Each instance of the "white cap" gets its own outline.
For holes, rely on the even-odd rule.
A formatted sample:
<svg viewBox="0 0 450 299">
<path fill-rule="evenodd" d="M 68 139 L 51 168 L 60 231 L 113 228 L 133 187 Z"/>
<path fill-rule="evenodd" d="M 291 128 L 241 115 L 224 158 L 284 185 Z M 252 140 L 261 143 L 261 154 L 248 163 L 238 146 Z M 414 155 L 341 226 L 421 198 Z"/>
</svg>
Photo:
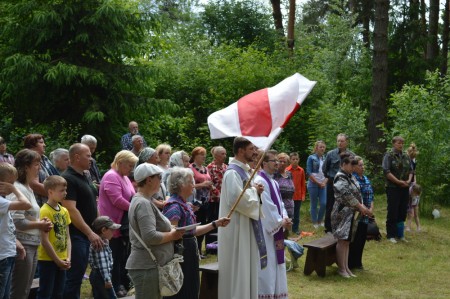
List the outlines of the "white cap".
<svg viewBox="0 0 450 299">
<path fill-rule="evenodd" d="M 148 163 L 144 163 L 140 165 L 135 168 L 134 173 L 134 178 L 136 182 L 140 182 L 146 179 L 146 178 L 154 175 L 163 173 L 163 170 L 159 167 L 155 165 Z"/>
</svg>

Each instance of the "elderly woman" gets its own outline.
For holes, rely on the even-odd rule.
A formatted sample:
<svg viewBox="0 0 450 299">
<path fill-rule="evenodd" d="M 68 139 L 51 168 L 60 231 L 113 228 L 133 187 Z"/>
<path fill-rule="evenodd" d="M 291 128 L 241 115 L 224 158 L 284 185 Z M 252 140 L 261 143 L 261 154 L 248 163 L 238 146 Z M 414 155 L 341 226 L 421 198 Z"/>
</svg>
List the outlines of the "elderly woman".
<svg viewBox="0 0 450 299">
<path fill-rule="evenodd" d="M 138 234 L 152 252 L 159 264 L 164 265 L 172 259 L 174 254 L 174 245 L 173 241 L 180 239 L 185 231 L 178 231 L 172 227 L 170 222 L 159 210 L 152 202 L 152 195 L 156 193 L 160 185 L 162 169 L 154 165 L 147 163 L 143 163 L 136 168 L 134 175 L 138 187 L 138 191 L 134 196 L 130 205 L 129 216 L 130 226 L 134 232 L 130 232 L 131 252 L 126 264 L 127 269 L 135 287 L 135 299 L 157 299 L 161 298 L 159 287 L 159 279 L 158 270 L 154 262 L 146 249 L 140 242 L 134 234 Z"/>
<path fill-rule="evenodd" d="M 49 157 L 52 162 L 52 163 L 56 168 L 60 174 L 64 172 L 68 167 L 70 162 L 69 157 L 69 153 L 67 149 L 61 148 L 57 148 L 59 149 L 56 149 L 50 153 Z"/>
<path fill-rule="evenodd" d="M 317 228 L 320 226 L 324 226 L 323 219 L 326 211 L 327 193 L 327 185 L 328 179 L 324 175 L 322 168 L 324 161 L 324 155 L 326 148 L 325 142 L 319 140 L 314 143 L 314 150 L 312 154 L 308 157 L 307 162 L 307 167 L 306 171 L 309 178 L 308 182 L 307 187 L 310 197 L 310 207 L 311 219 L 314 227 Z M 319 209 L 317 212 L 317 206 L 319 203 Z"/>
<path fill-rule="evenodd" d="M 98 187 L 99 187 L 101 180 L 101 175 L 95 159 L 93 157 L 97 147 L 97 140 L 94 136 L 90 135 L 83 135 L 81 138 L 81 143 L 87 145 L 89 148 L 91 153 L 91 157 L 90 161 L 91 161 L 89 172 L 90 180 Z"/>
<path fill-rule="evenodd" d="M 39 134 L 28 134 L 24 139 L 24 147 L 28 149 L 32 150 L 36 152 L 41 156 L 40 165 L 39 175 L 34 181 L 30 182 L 30 186 L 36 196 L 36 199 L 39 206 L 42 206 L 47 200 L 47 193 L 44 188 L 43 182 L 48 176 L 53 175 L 59 175 L 58 171 L 52 164 L 48 158 L 44 155 L 46 146 L 44 140 L 43 135 Z"/>
<path fill-rule="evenodd" d="M 15 211 L 11 213 L 16 229 L 16 237 L 23 245 L 26 251 L 25 259 L 16 258 L 14 269 L 12 274 L 11 291 L 11 298 L 28 298 L 29 291 L 36 271 L 37 261 L 37 250 L 40 243 L 40 232 L 43 231 L 49 232 L 52 227 L 52 222 L 47 218 L 40 219 L 40 209 L 30 185 L 30 183 L 36 180 L 38 176 L 40 167 L 41 157 L 37 152 L 27 149 L 23 149 L 17 153 L 15 160 L 15 164 L 18 174 L 17 180 L 14 184 L 17 189 L 28 199 L 32 206 L 31 208 L 25 211 Z M 12 194 L 7 197 L 12 201 L 17 200 L 16 195 Z"/>
<path fill-rule="evenodd" d="M 199 263 L 199 252 L 195 236 L 203 235 L 218 227 L 225 227 L 229 222 L 229 218 L 223 217 L 204 225 L 200 225 L 193 229 L 186 232 L 183 237 L 183 245 L 184 249 L 183 253 L 184 261 L 182 264 L 182 268 L 184 275 L 183 285 L 179 293 L 169 298 L 192 299 L 197 299 L 199 295 L 199 275 L 198 271 Z M 183 168 L 175 167 L 172 171 L 169 181 L 168 188 L 171 196 L 164 208 L 163 213 L 171 222 L 174 226 L 182 227 L 197 223 L 196 217 L 190 206 L 186 204 L 186 199 L 191 196 L 194 188 L 193 175 L 191 170 L 187 168 Z"/>
<path fill-rule="evenodd" d="M 289 156 L 285 153 L 279 153 L 276 157 L 278 161 L 277 168 L 277 172 L 273 176 L 274 180 L 278 182 L 282 199 L 289 218 L 293 219 L 294 213 L 294 204 L 293 197 L 295 189 L 294 184 L 291 173 L 285 169 L 289 166 L 290 162 Z"/>
<path fill-rule="evenodd" d="M 135 167 L 142 164 L 143 163 L 149 163 L 155 165 L 157 165 L 159 161 L 159 156 L 157 151 L 149 147 L 147 147 L 143 149 L 139 155 L 139 159 L 137 162 Z M 165 184 L 164 185 L 161 181 L 160 187 L 157 191 L 152 197 L 153 202 L 161 211 L 166 201 L 167 190 Z"/>
<path fill-rule="evenodd" d="M 210 198 L 208 206 L 208 213 L 207 215 L 208 221 L 212 221 L 218 219 L 219 213 L 219 209 L 221 190 L 222 182 L 224 174 L 227 169 L 227 165 L 225 163 L 227 153 L 225 148 L 221 146 L 215 146 L 211 149 L 211 153 L 214 159 L 207 167 L 208 172 L 211 178 L 212 183 L 214 188 L 211 188 L 210 193 Z M 206 244 L 213 243 L 211 242 L 217 241 L 217 237 L 208 234 L 206 237 Z M 216 229 L 212 233 L 217 233 Z"/>
<path fill-rule="evenodd" d="M 134 166 L 138 158 L 130 151 L 126 150 L 122 150 L 116 154 L 110 170 L 106 172 L 101 182 L 99 191 L 98 206 L 100 215 L 104 215 L 108 216 L 116 223 L 122 223 L 123 216 L 129 210 L 131 197 L 135 194 L 135 190 L 128 177 Z M 111 248 L 114 262 L 112 272 L 112 281 L 115 292 L 120 297 L 125 296 L 129 287 L 129 282 L 125 268 L 126 256 L 129 240 L 127 236 L 123 236 L 120 230 L 115 230 L 112 238 L 109 243 Z"/>
<path fill-rule="evenodd" d="M 163 182 L 167 189 L 168 181 L 172 168 L 177 167 L 188 168 L 190 164 L 189 162 L 190 158 L 188 154 L 186 152 L 182 151 L 177 151 L 172 154 L 169 160 L 169 169 L 163 172 L 162 178 Z"/>
<path fill-rule="evenodd" d="M 352 237 L 354 212 L 358 209 L 363 216 L 372 216 L 372 212 L 362 203 L 362 198 L 359 185 L 352 176 L 353 169 L 356 164 L 354 157 L 347 153 L 341 154 L 340 170 L 336 175 L 334 181 L 334 187 L 335 201 L 331 216 L 331 223 L 334 237 L 338 239 L 336 249 L 336 255 L 338 267 L 339 267 L 338 274 L 344 278 L 357 277 L 350 270 L 348 266 L 349 246 Z"/>
<path fill-rule="evenodd" d="M 161 144 L 157 146 L 155 150 L 157 151 L 160 159 L 158 166 L 163 169 L 163 171 L 167 170 L 169 167 L 169 162 L 172 150 L 170 145 L 166 144 Z"/>
<path fill-rule="evenodd" d="M 359 218 L 359 219 L 354 239 L 350 244 L 349 250 L 349 254 L 348 267 L 351 269 L 364 269 L 362 262 L 362 257 L 367 235 L 367 229 L 369 221 L 369 216 L 364 216 Z M 354 160 L 356 164 L 355 163 L 354 169 L 353 176 L 359 184 L 363 202 L 364 206 L 368 208 L 371 213 L 373 213 L 373 204 L 374 194 L 372 186 L 370 181 L 364 174 L 364 162 L 362 158 L 357 155 Z"/>
</svg>

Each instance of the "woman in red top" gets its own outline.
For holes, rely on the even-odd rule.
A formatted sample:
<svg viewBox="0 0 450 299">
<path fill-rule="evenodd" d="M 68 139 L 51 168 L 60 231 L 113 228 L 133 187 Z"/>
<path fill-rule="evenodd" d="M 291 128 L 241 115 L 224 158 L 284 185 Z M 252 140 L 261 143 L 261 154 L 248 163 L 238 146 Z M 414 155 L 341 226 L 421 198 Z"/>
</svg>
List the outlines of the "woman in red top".
<svg viewBox="0 0 450 299">
<path fill-rule="evenodd" d="M 207 222 L 208 205 L 210 196 L 210 191 L 214 188 L 213 183 L 207 169 L 204 165 L 206 158 L 206 149 L 202 147 L 197 147 L 193 149 L 191 156 L 191 162 L 190 167 L 194 174 L 194 179 L 195 183 L 194 187 L 196 190 L 196 192 L 194 200 L 193 205 L 197 207 L 195 214 L 196 214 L 197 222 L 201 222 L 203 224 Z M 199 252 L 201 253 L 203 239 L 204 239 L 203 234 L 202 236 L 197 236 L 197 240 Z M 203 258 L 202 254 L 200 258 Z"/>
</svg>

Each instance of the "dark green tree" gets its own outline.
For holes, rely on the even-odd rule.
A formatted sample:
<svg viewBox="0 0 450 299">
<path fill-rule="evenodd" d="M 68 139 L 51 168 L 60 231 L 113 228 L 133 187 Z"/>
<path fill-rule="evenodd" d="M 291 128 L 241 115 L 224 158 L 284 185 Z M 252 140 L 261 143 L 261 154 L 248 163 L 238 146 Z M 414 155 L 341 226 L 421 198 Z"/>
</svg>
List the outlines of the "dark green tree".
<svg viewBox="0 0 450 299">
<path fill-rule="evenodd" d="M 83 123 L 83 130 L 98 136 L 104 145 L 118 149 L 118 135 L 123 133 L 130 118 L 139 118 L 135 111 L 148 112 L 153 89 L 148 68 L 143 65 L 140 59 L 147 51 L 149 33 L 155 21 L 142 12 L 137 2 L 122 0 L 103 0 L 89 1 L 69 0 L 65 1 L 51 0 L 6 0 L 1 2 L 0 13 L 0 92 L 2 107 L 13 114 L 13 121 L 17 126 L 24 125 L 28 119 L 36 123 L 49 123 L 54 120 L 64 120 L 68 123 Z"/>
<path fill-rule="evenodd" d="M 221 0 L 216 0 L 204 5 L 204 10 L 200 15 L 204 33 L 207 35 L 214 45 L 219 45 L 223 43 L 233 43 L 240 47 L 245 47 L 253 44 L 255 46 L 260 49 L 264 48 L 273 49 L 274 43 L 277 37 L 273 28 L 270 13 L 266 8 L 256 1 L 243 1 Z"/>
</svg>

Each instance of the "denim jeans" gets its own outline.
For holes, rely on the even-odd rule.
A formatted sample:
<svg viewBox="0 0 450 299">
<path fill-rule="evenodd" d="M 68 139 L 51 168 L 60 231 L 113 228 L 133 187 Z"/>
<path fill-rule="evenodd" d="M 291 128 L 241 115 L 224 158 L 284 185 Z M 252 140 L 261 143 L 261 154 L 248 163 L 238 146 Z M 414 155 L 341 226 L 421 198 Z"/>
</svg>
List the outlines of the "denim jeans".
<svg viewBox="0 0 450 299">
<path fill-rule="evenodd" d="M 72 235 L 71 238 L 72 249 L 71 250 L 71 268 L 67 272 L 67 277 L 64 290 L 64 298 L 71 299 L 80 299 L 80 291 L 82 282 L 88 263 L 90 241 L 86 238 L 79 235 Z"/>
<path fill-rule="evenodd" d="M 15 257 L 8 257 L 0 261 L 0 299 L 8 299 L 10 295 L 10 290 L 12 273 L 15 261 Z"/>
<path fill-rule="evenodd" d="M 294 200 L 294 207 L 293 224 L 292 231 L 296 233 L 299 233 L 300 221 L 300 212 L 302 201 L 300 200 Z"/>
<path fill-rule="evenodd" d="M 94 299 L 115 299 L 117 298 L 113 287 L 109 288 L 105 288 L 105 282 L 100 272 L 96 269 L 92 269 L 89 278 L 92 287 L 93 295 Z"/>
<path fill-rule="evenodd" d="M 53 299 L 55 298 L 62 299 L 65 285 L 66 277 L 66 271 L 60 268 L 52 261 L 38 261 L 39 275 L 42 279 L 39 280 L 39 287 L 37 297 L 37 299 Z"/>
<path fill-rule="evenodd" d="M 310 207 L 311 219 L 313 223 L 314 224 L 322 222 L 323 220 L 324 215 L 326 211 L 327 193 L 327 187 L 323 188 L 321 188 L 316 184 L 309 182 L 307 187 L 310 197 Z M 319 203 L 319 210 L 317 213 L 317 206 Z"/>
</svg>

